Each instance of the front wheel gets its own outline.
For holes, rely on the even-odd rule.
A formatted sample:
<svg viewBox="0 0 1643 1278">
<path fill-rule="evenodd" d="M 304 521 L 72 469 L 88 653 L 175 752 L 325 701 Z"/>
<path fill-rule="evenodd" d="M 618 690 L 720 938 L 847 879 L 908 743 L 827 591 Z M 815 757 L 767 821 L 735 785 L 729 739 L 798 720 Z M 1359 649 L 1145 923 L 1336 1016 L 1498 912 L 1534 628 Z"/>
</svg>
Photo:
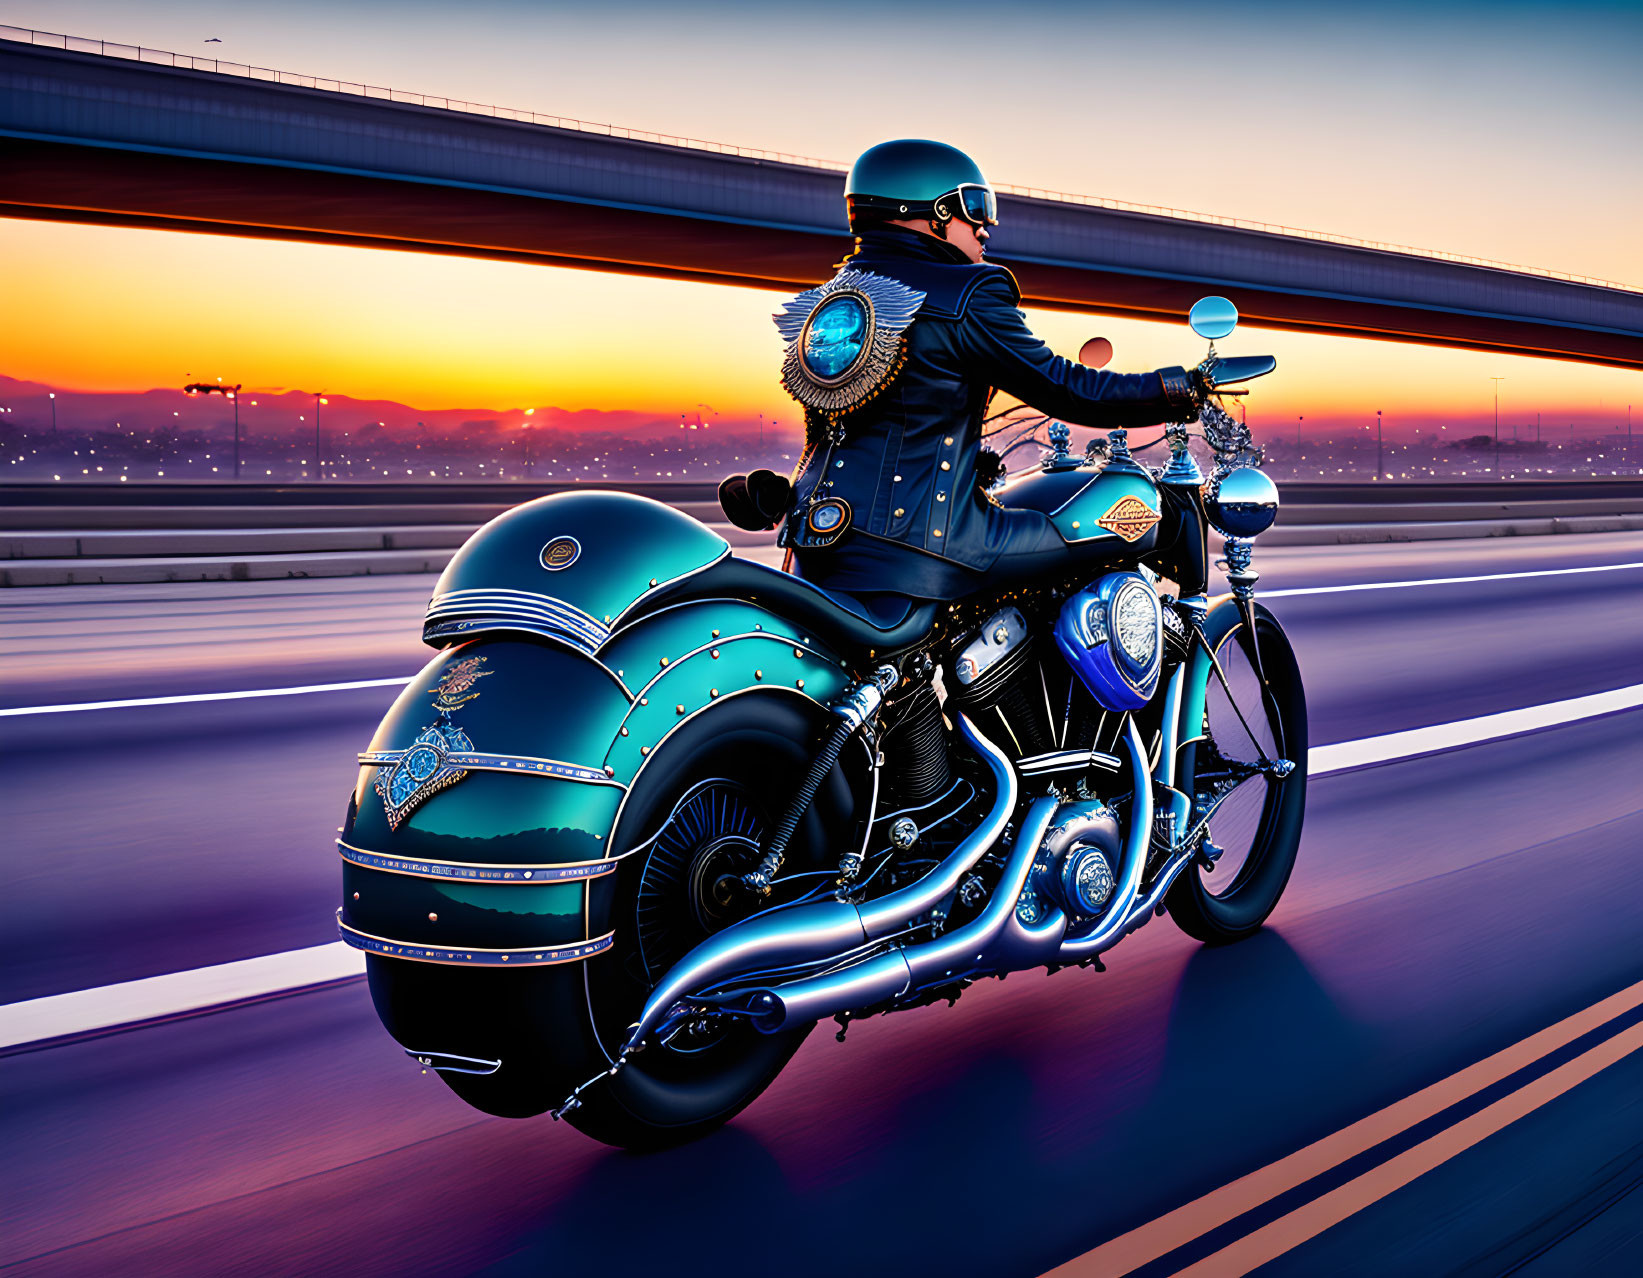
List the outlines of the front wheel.
<svg viewBox="0 0 1643 1278">
<path fill-rule="evenodd" d="M 1185 933 L 1205 943 L 1221 944 L 1242 940 L 1259 930 L 1284 892 L 1295 861 L 1304 818 L 1308 741 L 1304 688 L 1295 654 L 1282 628 L 1266 608 L 1254 606 L 1255 647 L 1261 665 L 1258 675 L 1241 616 L 1229 608 L 1218 625 L 1212 617 L 1204 635 L 1217 659 L 1207 678 L 1202 735 L 1181 752 L 1180 786 L 1191 799 L 1194 824 L 1206 810 L 1211 813 L 1198 858 L 1184 870 L 1165 898 L 1169 912 Z M 1285 776 L 1280 759 L 1294 766 Z"/>
</svg>

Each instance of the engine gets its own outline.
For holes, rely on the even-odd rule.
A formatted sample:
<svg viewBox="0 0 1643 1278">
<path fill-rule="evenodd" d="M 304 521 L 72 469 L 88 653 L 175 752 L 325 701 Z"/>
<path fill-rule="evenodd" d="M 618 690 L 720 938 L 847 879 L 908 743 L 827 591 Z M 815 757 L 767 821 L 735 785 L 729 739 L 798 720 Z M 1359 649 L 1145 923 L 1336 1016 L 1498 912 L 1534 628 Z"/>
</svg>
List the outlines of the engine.
<svg viewBox="0 0 1643 1278">
<path fill-rule="evenodd" d="M 991 615 L 948 660 L 943 677 L 949 709 L 964 713 L 1018 765 L 1048 759 L 1067 751 L 1089 751 L 1103 727 L 1103 711 L 1043 635 L 1047 616 L 1034 628 L 1018 607 L 1006 607 Z M 1105 733 L 1116 734 L 1116 721 Z"/>
<path fill-rule="evenodd" d="M 966 713 L 1026 773 L 1061 770 L 1068 751 L 1111 753 L 1124 712 L 1139 710 L 1155 696 L 1163 666 L 1184 656 L 1180 619 L 1161 605 L 1150 580 L 1139 572 L 1109 572 L 1066 600 L 1057 616 L 1044 615 L 1035 627 L 1018 607 L 1004 607 L 989 617 L 949 659 L 943 676 L 950 707 Z"/>
</svg>

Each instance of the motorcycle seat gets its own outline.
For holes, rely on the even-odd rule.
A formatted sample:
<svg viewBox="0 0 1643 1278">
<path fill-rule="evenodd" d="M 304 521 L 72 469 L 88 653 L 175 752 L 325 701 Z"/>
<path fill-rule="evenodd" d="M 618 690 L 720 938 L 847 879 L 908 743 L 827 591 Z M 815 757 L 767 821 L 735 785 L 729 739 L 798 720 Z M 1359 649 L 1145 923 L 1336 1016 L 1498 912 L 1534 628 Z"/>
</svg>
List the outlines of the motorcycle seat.
<svg viewBox="0 0 1643 1278">
<path fill-rule="evenodd" d="M 913 646 L 929 635 L 941 604 L 890 594 L 859 597 L 821 588 L 791 574 L 748 560 L 727 556 L 709 567 L 651 593 L 630 618 L 645 615 L 682 602 L 728 598 L 757 603 L 795 622 L 827 646 L 842 654 L 891 653 Z"/>
</svg>

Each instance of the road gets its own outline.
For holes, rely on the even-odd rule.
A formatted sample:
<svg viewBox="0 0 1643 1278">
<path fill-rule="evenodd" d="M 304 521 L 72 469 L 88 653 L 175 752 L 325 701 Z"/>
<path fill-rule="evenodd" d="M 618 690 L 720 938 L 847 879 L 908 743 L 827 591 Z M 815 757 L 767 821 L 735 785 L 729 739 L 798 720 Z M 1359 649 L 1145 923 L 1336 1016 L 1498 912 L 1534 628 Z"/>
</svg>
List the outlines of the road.
<svg viewBox="0 0 1643 1278">
<path fill-rule="evenodd" d="M 474 1114 L 398 1054 L 356 983 L 0 1060 L 6 1115 L 0 1257 L 26 1273 L 600 1273 L 1037 1275 L 1360 1120 L 1643 980 L 1643 711 L 1631 711 L 1407 761 L 1315 778 L 1297 875 L 1267 932 L 1240 947 L 1200 950 L 1162 918 L 1111 953 L 1107 975 L 1076 971 L 984 984 L 957 1004 L 857 1025 L 844 1046 L 818 1032 L 767 1094 L 726 1130 L 695 1146 L 641 1159 L 605 1149 L 546 1119 L 515 1124 Z M 334 835 L 358 750 L 393 689 L 0 718 L 8 788 L 7 891 L 0 907 L 0 1004 L 332 941 Z M 1615 534 L 1398 547 L 1295 548 L 1259 558 L 1271 604 L 1294 635 L 1308 686 L 1314 744 L 1329 744 L 1643 683 L 1643 570 L 1560 572 L 1643 561 L 1643 535 Z M 1290 1240 L 1261 1273 L 1496 1273 L 1533 1254 L 1529 1273 L 1632 1273 L 1643 1217 L 1643 1053 L 1632 1053 L 1308 1240 L 1289 1214 L 1560 1068 L 1643 1013 L 1638 1007 L 1428 1120 L 1140 1269 L 1171 1273 L 1267 1226 Z M 409 675 L 423 658 L 414 639 L 429 579 L 10 591 L 0 598 L 8 706 Z M 1389 589 L 1318 591 L 1322 587 L 1454 577 L 1487 579 Z"/>
</svg>

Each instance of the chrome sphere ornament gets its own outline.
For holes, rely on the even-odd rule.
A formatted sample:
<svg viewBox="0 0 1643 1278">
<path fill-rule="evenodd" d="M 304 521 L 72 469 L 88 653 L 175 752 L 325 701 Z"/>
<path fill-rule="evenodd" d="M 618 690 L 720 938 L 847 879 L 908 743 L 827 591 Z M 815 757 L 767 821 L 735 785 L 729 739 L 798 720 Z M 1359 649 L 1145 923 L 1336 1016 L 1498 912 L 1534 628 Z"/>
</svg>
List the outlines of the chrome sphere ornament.
<svg viewBox="0 0 1643 1278">
<path fill-rule="evenodd" d="M 1189 312 L 1188 323 L 1194 333 L 1211 341 L 1219 340 L 1228 336 L 1234 331 L 1238 320 L 1238 313 L 1234 304 L 1227 298 L 1218 296 L 1208 296 L 1195 303 Z"/>
<path fill-rule="evenodd" d="M 1279 494 L 1276 484 L 1264 471 L 1252 466 L 1229 471 L 1213 479 L 1205 495 L 1206 511 L 1212 524 L 1225 536 L 1245 538 L 1255 537 L 1264 532 L 1275 522 L 1279 504 Z"/>
</svg>

